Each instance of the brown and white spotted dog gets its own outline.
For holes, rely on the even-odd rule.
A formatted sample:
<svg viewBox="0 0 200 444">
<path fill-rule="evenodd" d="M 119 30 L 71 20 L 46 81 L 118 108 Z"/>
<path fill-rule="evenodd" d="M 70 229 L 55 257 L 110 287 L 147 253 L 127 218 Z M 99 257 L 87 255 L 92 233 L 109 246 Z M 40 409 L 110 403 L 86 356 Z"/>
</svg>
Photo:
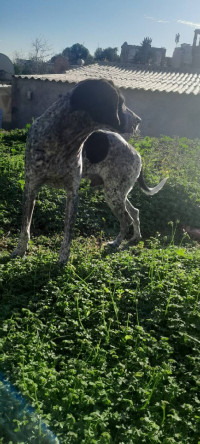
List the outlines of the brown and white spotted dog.
<svg viewBox="0 0 200 444">
<path fill-rule="evenodd" d="M 119 246 L 124 239 L 132 223 L 134 230 L 134 234 L 129 242 L 138 241 L 141 237 L 139 215 L 139 210 L 133 207 L 127 197 L 137 180 L 143 191 L 147 194 L 152 196 L 162 189 L 167 179 L 163 179 L 156 187 L 150 188 L 145 184 L 142 172 L 142 163 L 141 158 L 138 152 L 118 134 L 110 131 L 105 131 L 99 130 L 92 133 L 83 144 L 83 177 L 90 179 L 92 186 L 102 185 L 104 187 L 105 199 L 110 208 L 120 223 L 120 232 L 115 240 L 109 244 L 115 247 Z"/>
<path fill-rule="evenodd" d="M 27 249 L 30 236 L 30 229 L 36 196 L 38 191 L 42 185 L 46 184 L 56 187 L 65 188 L 67 196 L 65 216 L 64 237 L 60 250 L 59 261 L 63 263 L 67 262 L 69 256 L 71 236 L 76 214 L 78 192 L 82 170 L 82 162 L 81 147 L 83 142 L 92 131 L 99 128 L 112 129 L 121 133 L 132 133 L 139 123 L 141 119 L 126 107 L 123 99 L 114 84 L 103 79 L 88 79 L 80 83 L 64 96 L 57 100 L 41 117 L 37 118 L 31 127 L 27 139 L 25 165 L 25 184 L 21 234 L 18 245 L 12 256 L 23 256 Z"/>
</svg>

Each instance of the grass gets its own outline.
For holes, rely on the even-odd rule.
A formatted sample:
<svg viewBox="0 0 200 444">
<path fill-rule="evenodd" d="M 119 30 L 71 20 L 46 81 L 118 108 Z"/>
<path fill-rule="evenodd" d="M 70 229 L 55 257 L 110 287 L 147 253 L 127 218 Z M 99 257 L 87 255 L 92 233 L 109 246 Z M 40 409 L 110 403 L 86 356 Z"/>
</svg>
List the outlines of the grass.
<svg viewBox="0 0 200 444">
<path fill-rule="evenodd" d="M 166 174 L 170 176 L 169 183 L 159 195 L 150 199 L 136 189 L 131 197 L 135 205 L 141 208 L 141 222 L 144 239 L 138 246 L 112 253 L 103 248 L 103 241 L 115 235 L 119 227 L 104 203 L 102 192 L 91 190 L 85 181 L 81 186 L 79 211 L 69 264 L 61 268 L 57 262 L 62 226 L 63 192 L 45 189 L 40 194 L 33 222 L 33 236 L 28 257 L 10 260 L 9 256 L 17 242 L 20 219 L 23 178 L 23 156 L 26 130 L 1 133 L 1 188 L 3 192 L 0 203 L 1 236 L 0 281 L 0 373 L 0 443 L 103 443 L 107 444 L 176 443 L 198 444 L 200 440 L 200 318 L 199 303 L 200 275 L 199 271 L 200 255 L 199 245 L 183 235 L 181 225 L 190 224 L 199 228 L 199 142 L 165 138 L 136 140 L 135 144 L 142 154 L 146 177 L 152 186 Z"/>
</svg>

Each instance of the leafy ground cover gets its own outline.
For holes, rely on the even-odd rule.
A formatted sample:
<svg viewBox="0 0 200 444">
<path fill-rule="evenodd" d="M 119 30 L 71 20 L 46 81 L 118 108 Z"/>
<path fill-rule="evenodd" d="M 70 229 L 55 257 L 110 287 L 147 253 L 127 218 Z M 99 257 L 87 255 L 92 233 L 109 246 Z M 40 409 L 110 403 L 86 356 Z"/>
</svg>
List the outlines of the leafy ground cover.
<svg viewBox="0 0 200 444">
<path fill-rule="evenodd" d="M 182 225 L 187 224 L 199 228 L 200 174 L 199 170 L 200 142 L 183 139 L 143 139 L 133 141 L 142 155 L 146 179 L 150 186 L 167 175 L 171 178 L 162 192 L 152 198 L 146 197 L 136 186 L 131 197 L 132 201 L 141 211 L 141 224 L 144 240 L 137 246 L 112 253 L 103 247 L 103 242 L 117 233 L 118 225 L 104 202 L 102 191 L 90 189 L 88 183 L 83 181 L 80 193 L 79 211 L 69 264 L 61 268 L 57 262 L 63 223 L 64 192 L 44 188 L 40 193 L 33 221 L 33 236 L 28 257 L 10 260 L 9 255 L 16 244 L 20 222 L 23 181 L 23 164 L 26 130 L 0 133 L 1 143 L 0 183 L 1 190 L 0 203 L 1 256 L 0 264 L 0 443 L 105 443 L 124 444 L 157 443 L 200 443 L 200 310 L 199 294 L 200 282 L 199 264 L 200 258 L 199 245 L 183 235 Z"/>
</svg>

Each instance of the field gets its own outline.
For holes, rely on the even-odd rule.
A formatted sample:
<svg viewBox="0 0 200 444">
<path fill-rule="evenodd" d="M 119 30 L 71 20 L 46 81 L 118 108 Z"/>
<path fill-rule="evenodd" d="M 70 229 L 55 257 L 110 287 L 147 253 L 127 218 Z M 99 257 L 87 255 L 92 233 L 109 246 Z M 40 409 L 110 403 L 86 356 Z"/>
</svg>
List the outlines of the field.
<svg viewBox="0 0 200 444">
<path fill-rule="evenodd" d="M 79 210 L 72 244 L 70 260 L 67 266 L 61 267 L 57 261 L 63 226 L 65 195 L 63 191 L 44 188 L 39 194 L 32 225 L 32 236 L 28 256 L 10 260 L 10 255 L 17 243 L 20 225 L 22 192 L 24 184 L 24 151 L 27 129 L 0 133 L 0 308 L 0 444 L 6 443 L 123 444 L 160 443 L 200 444 L 200 271 L 200 256 L 199 243 L 189 238 L 183 229 L 186 224 L 200 229 L 200 141 L 165 137 L 158 139 L 147 138 L 131 140 L 142 156 L 146 181 L 152 187 L 167 175 L 169 180 L 161 192 L 151 198 L 145 195 L 135 186 L 130 199 L 140 211 L 142 240 L 138 245 L 113 252 L 104 247 L 104 242 L 113 238 L 118 232 L 118 224 L 105 203 L 102 190 L 91 189 L 88 182 L 82 181 L 80 192 Z"/>
</svg>

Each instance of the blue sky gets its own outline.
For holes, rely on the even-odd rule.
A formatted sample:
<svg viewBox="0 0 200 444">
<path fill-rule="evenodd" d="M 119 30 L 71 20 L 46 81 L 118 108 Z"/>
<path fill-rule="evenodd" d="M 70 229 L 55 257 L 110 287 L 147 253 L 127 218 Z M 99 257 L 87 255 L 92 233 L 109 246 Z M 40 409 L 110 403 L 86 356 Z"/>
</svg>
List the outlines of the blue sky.
<svg viewBox="0 0 200 444">
<path fill-rule="evenodd" d="M 121 46 L 126 40 L 128 44 L 140 44 L 145 36 L 152 37 L 152 46 L 167 48 L 167 56 L 171 56 L 175 45 L 175 34 L 180 32 L 180 43 L 192 43 L 195 28 L 200 28 L 200 0 L 1 0 L 0 21 L 0 52 L 6 54 L 12 59 L 16 51 L 27 58 L 32 49 L 32 42 L 38 37 L 44 38 L 51 48 L 52 56 L 62 51 L 63 49 L 76 43 L 84 44 L 92 54 L 98 46 L 104 48 L 109 46 L 118 47 L 120 54 Z"/>
</svg>

